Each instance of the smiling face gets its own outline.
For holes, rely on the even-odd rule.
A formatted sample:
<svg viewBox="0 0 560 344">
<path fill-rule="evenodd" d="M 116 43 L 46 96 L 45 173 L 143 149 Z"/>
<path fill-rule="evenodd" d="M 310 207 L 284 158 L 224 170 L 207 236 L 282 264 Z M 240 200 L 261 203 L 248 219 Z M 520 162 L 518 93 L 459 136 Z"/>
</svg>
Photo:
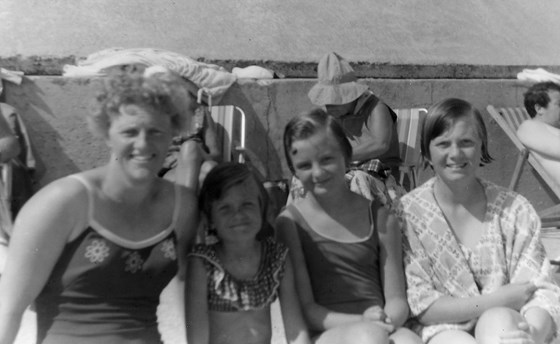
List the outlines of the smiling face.
<svg viewBox="0 0 560 344">
<path fill-rule="evenodd" d="M 346 168 L 345 159 L 338 142 L 334 136 L 327 130 L 322 129 L 305 139 L 293 141 L 290 153 L 290 155 L 296 177 L 301 181 L 305 190 L 319 196 L 335 192 L 341 187 L 345 187 L 344 175 Z"/>
<path fill-rule="evenodd" d="M 111 163 L 119 166 L 128 178 L 136 180 L 142 180 L 154 178 L 162 165 L 171 142 L 172 136 L 172 128 L 170 116 L 159 113 L 149 107 L 129 104 L 120 107 L 120 115 L 112 118 L 106 143 L 110 147 L 112 156 Z"/>
<path fill-rule="evenodd" d="M 236 184 L 225 190 L 221 197 L 211 203 L 211 221 L 215 228 L 218 236 L 222 241 L 231 242 L 254 240 L 262 227 L 262 212 L 259 197 L 259 189 L 256 183 L 253 179 L 248 179 L 240 183 Z"/>
<path fill-rule="evenodd" d="M 476 179 L 476 172 L 481 161 L 481 140 L 477 132 L 475 121 L 472 116 L 463 116 L 455 121 L 448 130 L 444 131 L 442 135 L 436 137 L 429 143 L 430 157 L 430 163 L 438 177 L 447 184 L 455 182 L 468 182 Z"/>
</svg>

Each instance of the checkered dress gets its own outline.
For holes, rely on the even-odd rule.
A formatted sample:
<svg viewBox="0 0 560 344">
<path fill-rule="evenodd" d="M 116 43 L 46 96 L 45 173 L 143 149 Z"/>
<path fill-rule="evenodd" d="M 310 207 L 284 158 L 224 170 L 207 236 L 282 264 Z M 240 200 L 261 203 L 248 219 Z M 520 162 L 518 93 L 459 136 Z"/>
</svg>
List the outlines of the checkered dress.
<svg viewBox="0 0 560 344">
<path fill-rule="evenodd" d="M 197 245 L 189 256 L 191 258 L 199 258 L 203 260 L 207 275 L 208 301 L 209 311 L 231 312 L 261 309 L 268 306 L 276 300 L 280 284 L 283 274 L 288 250 L 284 245 L 277 243 L 271 238 L 267 238 L 262 243 L 262 252 L 259 270 L 253 278 L 244 280 L 237 279 L 224 269 L 216 253 L 216 244 L 210 245 Z"/>
</svg>

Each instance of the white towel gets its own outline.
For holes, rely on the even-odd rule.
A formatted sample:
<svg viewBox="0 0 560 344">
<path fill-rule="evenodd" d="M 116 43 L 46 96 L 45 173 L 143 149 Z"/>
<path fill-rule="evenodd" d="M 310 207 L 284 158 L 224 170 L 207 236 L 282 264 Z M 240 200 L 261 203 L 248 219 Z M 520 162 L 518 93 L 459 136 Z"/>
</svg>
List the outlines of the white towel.
<svg viewBox="0 0 560 344">
<path fill-rule="evenodd" d="M 206 88 L 211 95 L 216 99 L 223 95 L 229 88 L 237 80 L 236 76 L 230 73 L 222 67 L 217 65 L 200 62 L 186 56 L 176 53 L 160 49 L 144 48 L 125 49 L 121 48 L 110 48 L 91 54 L 84 60 L 78 62 L 77 66 L 71 65 L 65 65 L 63 68 L 63 76 L 70 77 L 101 76 L 106 74 L 108 68 L 122 65 L 139 64 L 146 66 L 163 66 L 187 79 L 191 81 L 201 88 Z"/>
<path fill-rule="evenodd" d="M 517 74 L 517 79 L 524 81 L 535 82 L 552 82 L 560 84 L 560 75 L 548 72 L 542 68 L 535 69 L 523 69 L 523 71 Z"/>
</svg>

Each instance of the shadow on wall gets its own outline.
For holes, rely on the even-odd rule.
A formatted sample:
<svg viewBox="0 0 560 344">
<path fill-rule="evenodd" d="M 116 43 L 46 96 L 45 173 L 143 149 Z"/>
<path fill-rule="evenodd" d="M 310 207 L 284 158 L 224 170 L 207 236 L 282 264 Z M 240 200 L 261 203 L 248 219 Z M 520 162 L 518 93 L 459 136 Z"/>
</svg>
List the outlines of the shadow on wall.
<svg viewBox="0 0 560 344">
<path fill-rule="evenodd" d="M 17 109 L 27 126 L 35 156 L 37 163 L 35 178 L 39 183 L 34 187 L 37 189 L 49 182 L 53 180 L 68 174 L 78 172 L 80 169 L 66 153 L 67 148 L 63 145 L 68 142 L 68 138 L 62 137 L 60 128 L 66 119 L 60 117 L 52 108 L 48 101 L 53 101 L 53 99 L 49 99 L 47 94 L 32 81 L 24 77 L 22 84 L 18 87 L 10 87 L 5 89 L 8 102 Z"/>
</svg>

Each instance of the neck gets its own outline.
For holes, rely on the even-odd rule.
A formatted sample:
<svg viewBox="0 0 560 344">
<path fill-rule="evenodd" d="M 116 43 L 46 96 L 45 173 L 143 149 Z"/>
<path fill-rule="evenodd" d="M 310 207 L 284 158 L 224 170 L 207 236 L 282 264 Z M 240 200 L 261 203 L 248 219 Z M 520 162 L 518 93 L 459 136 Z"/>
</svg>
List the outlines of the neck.
<svg viewBox="0 0 560 344">
<path fill-rule="evenodd" d="M 476 201 L 483 192 L 482 186 L 476 178 L 466 181 L 458 183 L 446 183 L 437 177 L 434 186 L 434 193 L 439 200 L 449 204 L 463 204 L 468 203 L 471 201 Z"/>
<path fill-rule="evenodd" d="M 332 192 L 328 195 L 321 196 L 317 196 L 311 193 L 306 197 L 309 197 L 312 204 L 316 204 L 320 206 L 326 213 L 332 214 L 336 213 L 341 210 L 345 211 L 345 205 L 350 204 L 349 200 L 352 192 L 346 187 L 338 192 Z"/>
<path fill-rule="evenodd" d="M 141 203 L 152 198 L 156 190 L 155 186 L 156 182 L 155 178 L 149 182 L 137 183 L 125 177 L 120 173 L 116 171 L 111 171 L 111 166 L 108 166 L 106 175 L 101 186 L 102 192 L 108 197 L 114 201 L 121 203 L 126 203 L 132 205 Z"/>
<path fill-rule="evenodd" d="M 241 260 L 246 259 L 255 255 L 255 253 L 258 253 L 260 249 L 260 243 L 257 239 L 249 241 L 241 241 L 233 243 L 229 242 L 221 242 L 221 244 L 223 255 L 229 259 L 236 259 Z"/>
</svg>

